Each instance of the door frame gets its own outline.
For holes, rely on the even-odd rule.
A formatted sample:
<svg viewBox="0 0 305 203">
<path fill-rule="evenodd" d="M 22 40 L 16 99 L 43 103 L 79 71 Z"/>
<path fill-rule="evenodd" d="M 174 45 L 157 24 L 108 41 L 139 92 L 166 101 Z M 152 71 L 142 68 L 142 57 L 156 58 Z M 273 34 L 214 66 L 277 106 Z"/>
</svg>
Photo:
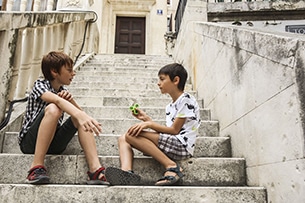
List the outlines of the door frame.
<svg viewBox="0 0 305 203">
<path fill-rule="evenodd" d="M 147 22 L 146 17 L 142 17 L 136 16 L 137 17 L 131 16 L 116 16 L 115 30 L 114 39 L 114 53 L 116 53 L 116 47 L 117 43 L 121 42 L 119 40 L 120 37 L 118 31 L 119 31 L 117 26 L 119 21 L 119 18 L 123 20 L 124 22 L 124 19 L 127 19 L 127 22 L 133 22 L 132 18 L 133 19 L 137 19 L 142 23 L 140 24 L 144 23 L 143 27 L 141 27 L 141 31 L 144 31 L 140 33 L 141 39 L 140 45 L 141 43 L 140 49 L 141 47 L 141 52 L 144 52 L 138 54 L 146 54 L 146 20 Z M 128 33 L 132 32 L 135 31 L 130 29 Z M 135 53 L 125 53 L 128 54 L 137 54 Z M 121 20 L 120 22 L 122 22 Z M 119 52 L 118 54 L 120 54 Z"/>
<path fill-rule="evenodd" d="M 115 11 L 117 12 L 113 12 L 111 23 L 111 33 L 109 33 L 108 38 L 109 40 L 107 41 L 112 43 L 108 43 L 108 49 L 110 52 L 110 53 L 114 54 L 115 43 L 116 25 L 116 18 L 119 17 L 140 17 L 145 18 L 145 54 L 147 54 L 148 47 L 147 46 L 149 38 L 148 29 L 150 25 L 149 24 L 149 17 L 150 13 L 148 12 L 143 12 L 127 13 L 125 10 L 124 12 L 120 11 Z"/>
</svg>

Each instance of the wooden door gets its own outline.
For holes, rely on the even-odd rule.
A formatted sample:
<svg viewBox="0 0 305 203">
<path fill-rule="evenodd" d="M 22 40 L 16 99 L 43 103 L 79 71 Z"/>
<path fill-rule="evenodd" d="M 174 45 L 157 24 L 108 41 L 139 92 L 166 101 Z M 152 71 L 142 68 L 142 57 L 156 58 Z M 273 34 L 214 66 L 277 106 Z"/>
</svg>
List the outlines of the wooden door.
<svg viewBox="0 0 305 203">
<path fill-rule="evenodd" d="M 115 53 L 136 54 L 145 54 L 145 18 L 131 17 L 117 17 L 116 22 L 116 26 L 115 47 Z"/>
</svg>

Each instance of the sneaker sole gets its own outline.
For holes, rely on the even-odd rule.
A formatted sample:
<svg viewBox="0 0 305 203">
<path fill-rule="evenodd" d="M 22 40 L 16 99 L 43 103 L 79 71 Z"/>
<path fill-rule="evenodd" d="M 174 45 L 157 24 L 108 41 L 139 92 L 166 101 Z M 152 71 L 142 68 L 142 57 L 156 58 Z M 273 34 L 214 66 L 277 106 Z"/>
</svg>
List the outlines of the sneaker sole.
<svg viewBox="0 0 305 203">
<path fill-rule="evenodd" d="M 90 180 L 86 181 L 86 184 L 89 185 L 109 185 L 111 184 L 107 181 L 106 183 L 106 181 L 96 180 Z"/>
<path fill-rule="evenodd" d="M 108 167 L 105 171 L 105 176 L 108 182 L 112 185 L 139 185 L 141 180 L 141 178 L 140 176 L 133 173 L 129 172 L 116 168 L 112 167 Z"/>
<path fill-rule="evenodd" d="M 35 185 L 45 184 L 49 184 L 50 182 L 49 177 L 41 177 L 41 178 L 34 180 L 27 180 L 27 183 Z"/>
</svg>

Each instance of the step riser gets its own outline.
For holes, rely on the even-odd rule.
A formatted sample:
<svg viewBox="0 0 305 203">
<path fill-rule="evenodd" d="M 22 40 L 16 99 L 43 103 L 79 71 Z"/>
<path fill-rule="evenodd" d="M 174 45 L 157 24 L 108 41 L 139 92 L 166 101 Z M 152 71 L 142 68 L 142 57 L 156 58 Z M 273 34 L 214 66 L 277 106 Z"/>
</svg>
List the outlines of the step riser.
<svg viewBox="0 0 305 203">
<path fill-rule="evenodd" d="M 205 186 L 241 186 L 245 185 L 245 178 L 244 169 L 245 163 L 243 159 L 236 159 L 206 158 L 193 158 L 178 162 L 184 170 L 184 176 L 180 185 Z M 85 158 L 83 155 L 58 155 L 46 156 L 45 166 L 46 165 L 52 183 L 57 184 L 83 184 L 87 177 L 87 166 Z M 12 184 L 21 183 L 25 183 L 25 179 L 33 158 L 33 155 L 12 155 L 0 154 L 0 167 L 2 170 L 2 174 L 12 174 L 12 171 L 18 171 L 18 173 L 14 173 L 14 175 L 4 175 L 0 177 L 0 182 Z M 153 185 L 163 175 L 164 169 L 153 158 L 135 158 L 133 163 L 134 171 L 142 177 L 142 184 L 147 185 Z M 99 157 L 102 164 L 106 167 L 112 166 L 119 167 L 119 157 Z"/>
<path fill-rule="evenodd" d="M 95 118 L 101 117 L 106 118 L 111 118 L 115 120 L 115 119 L 120 118 L 127 118 L 132 119 L 136 118 L 134 117 L 129 109 L 129 105 L 128 107 L 114 107 L 116 108 L 108 107 L 109 108 L 101 107 L 84 107 L 82 108 L 86 113 Z M 165 108 L 140 108 L 148 115 L 155 120 L 165 120 Z M 200 116 L 201 120 L 210 120 L 210 111 L 208 110 L 200 110 Z"/>
<path fill-rule="evenodd" d="M 102 123 L 102 133 L 105 134 L 123 134 L 133 125 L 139 122 L 138 120 L 130 120 L 129 118 L 123 119 L 118 119 L 114 120 L 110 119 L 101 119 L 97 118 L 98 122 Z M 218 122 L 212 121 L 202 121 L 200 126 L 198 130 L 198 136 L 217 137 L 219 136 L 219 126 Z M 161 124 L 165 125 L 165 121 L 155 121 Z"/>
<path fill-rule="evenodd" d="M 125 83 L 132 83 L 149 84 L 153 84 L 157 85 L 158 81 L 158 78 L 156 77 L 150 78 L 152 77 L 147 78 L 141 77 L 140 78 L 130 77 L 127 76 L 119 80 L 116 78 L 107 77 L 99 76 L 90 76 L 76 75 L 72 82 L 72 85 L 74 81 L 82 82 L 83 81 L 97 81 L 110 83 L 111 82 L 117 82 L 122 81 Z"/>
<path fill-rule="evenodd" d="M 88 82 L 82 81 L 76 80 L 78 81 L 73 81 L 71 85 L 68 87 L 69 89 L 78 88 L 98 88 L 98 87 L 102 89 L 126 89 L 127 86 L 129 88 L 127 89 L 142 90 L 159 90 L 159 89 L 156 83 L 148 84 L 134 83 L 130 83 L 132 84 L 114 82 L 112 83 L 100 81 L 96 81 Z M 185 89 L 187 92 L 192 91 L 192 87 L 191 85 L 187 85 L 186 84 Z M 118 81 L 121 81 L 121 79 L 118 79 Z"/>
<path fill-rule="evenodd" d="M 102 106 L 106 107 L 125 106 L 125 108 L 127 108 L 132 104 L 137 103 L 141 106 L 148 107 L 156 107 L 156 103 L 157 104 L 164 107 L 162 108 L 165 109 L 165 107 L 169 102 L 170 104 L 170 99 L 168 98 L 143 98 L 123 97 L 90 97 L 78 96 L 74 96 L 75 101 L 80 105 L 83 106 Z"/>
<path fill-rule="evenodd" d="M 127 87 L 127 85 L 129 89 L 149 90 L 158 90 L 157 84 L 148 84 L 134 83 L 130 84 L 122 83 L 110 83 L 98 81 L 94 82 L 95 81 L 89 82 L 77 81 L 73 81 L 71 85 L 70 87 L 69 85 L 69 89 L 78 88 L 93 88 L 95 89 L 99 87 L 102 89 L 123 89 Z"/>
<path fill-rule="evenodd" d="M 94 64 L 88 63 L 86 66 L 76 69 L 77 73 L 79 73 L 83 71 L 93 71 L 110 72 L 114 72 L 125 73 L 142 72 L 154 74 L 154 78 L 155 77 L 159 76 L 157 75 L 159 71 L 160 68 L 158 67 L 152 66 L 144 68 L 143 67 L 145 66 L 133 67 L 119 66 L 115 66 L 107 64 L 100 65 L 98 64 Z"/>
<path fill-rule="evenodd" d="M 109 187 L 105 186 L 86 186 L 80 185 L 76 187 L 70 186 L 47 185 L 42 187 L 34 187 L 27 185 L 0 185 L 0 190 L 2 201 L 6 203 L 16 202 L 16 196 L 18 196 L 20 200 L 25 200 L 33 203 L 50 202 L 51 198 L 53 202 L 70 202 L 85 203 L 92 202 L 115 203 L 136 203 L 145 202 L 154 203 L 177 202 L 190 202 L 197 203 L 201 202 L 212 203 L 216 202 L 227 203 L 265 203 L 266 196 L 264 188 L 256 188 L 245 190 L 239 187 L 233 188 L 227 188 L 219 187 L 215 188 L 191 187 L 162 187 L 162 194 L 160 194 L 160 187 L 131 187 L 113 186 Z"/>
<path fill-rule="evenodd" d="M 96 76 L 110 77 L 115 78 L 122 78 L 122 79 L 127 76 L 130 77 L 143 78 L 141 77 L 150 78 L 158 78 L 157 71 L 152 72 L 148 72 L 145 70 L 140 70 L 140 69 L 135 71 L 129 70 L 131 71 L 119 72 L 105 71 L 101 71 L 98 69 L 99 70 L 94 70 L 88 71 L 84 70 L 80 71 L 76 71 L 76 75 Z"/>
<path fill-rule="evenodd" d="M 199 137 L 196 142 L 196 147 L 194 153 L 194 157 L 230 157 L 231 155 L 230 138 L 220 138 Z M 118 136 L 114 135 L 104 135 L 96 137 L 97 150 L 99 155 L 104 156 L 119 156 L 118 149 L 118 141 L 117 143 Z M 3 153 L 19 154 L 23 153 L 20 150 L 16 137 L 17 137 L 18 133 L 7 133 L 4 140 Z M 83 150 L 82 150 L 78 140 L 77 134 L 71 141 L 67 147 L 67 149 L 62 153 L 66 155 L 72 154 L 75 155 L 79 155 L 83 154 Z M 143 154 L 137 150 L 134 150 L 136 156 L 143 156 Z"/>
<path fill-rule="evenodd" d="M 161 94 L 159 90 L 150 91 L 146 90 L 139 90 L 133 89 L 135 90 L 129 89 L 113 89 L 93 88 L 84 88 L 78 87 L 80 88 L 69 88 L 70 91 L 72 95 L 77 96 L 116 96 L 129 97 L 140 98 L 138 97 L 146 98 L 155 97 L 164 98 L 168 98 L 168 96 L 164 94 Z M 197 95 L 193 92 L 188 92 L 191 94 L 195 96 Z"/>
<path fill-rule="evenodd" d="M 151 107 L 162 106 L 163 109 L 165 109 L 165 106 L 171 102 L 171 100 L 169 97 L 165 98 L 158 98 L 160 97 L 154 98 L 143 98 L 123 97 L 101 97 L 97 96 L 95 97 L 91 96 L 85 97 L 87 96 L 74 96 L 75 102 L 76 100 L 78 104 L 82 106 L 102 106 L 106 107 L 125 106 L 125 108 L 127 108 L 132 104 L 138 103 L 141 107 L 143 106 L 148 108 Z M 204 108 L 202 102 L 198 101 L 200 108 Z"/>
</svg>

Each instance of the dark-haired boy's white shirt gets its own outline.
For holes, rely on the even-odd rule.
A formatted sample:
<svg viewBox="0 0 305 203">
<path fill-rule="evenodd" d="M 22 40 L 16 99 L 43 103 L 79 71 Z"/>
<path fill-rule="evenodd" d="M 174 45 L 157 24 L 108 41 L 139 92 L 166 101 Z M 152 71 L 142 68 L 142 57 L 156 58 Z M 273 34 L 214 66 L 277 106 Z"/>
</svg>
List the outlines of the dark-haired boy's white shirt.
<svg viewBox="0 0 305 203">
<path fill-rule="evenodd" d="M 171 103 L 166 106 L 166 126 L 171 127 L 176 117 L 177 118 L 186 118 L 186 119 L 179 134 L 175 135 L 186 148 L 188 152 L 192 155 L 193 155 L 194 151 L 195 143 L 198 132 L 198 128 L 199 128 L 201 122 L 200 117 L 200 109 L 198 104 L 194 96 L 193 96 L 188 93 L 184 92 L 174 103 Z"/>
<path fill-rule="evenodd" d="M 49 103 L 47 103 L 41 99 L 41 95 L 46 92 L 49 91 L 55 94 L 63 90 L 68 90 L 63 86 L 60 87 L 59 91 L 56 91 L 51 85 L 49 80 L 41 79 L 39 79 L 35 81 L 35 82 L 31 92 L 29 95 L 28 99 L 28 103 L 26 109 L 26 113 L 24 117 L 23 125 L 18 137 L 19 141 L 19 145 L 20 144 L 22 139 L 27 132 L 31 125 L 39 114 L 48 104 Z M 63 118 L 63 113 L 60 119 L 59 118 L 58 125 L 62 124 Z"/>
</svg>

